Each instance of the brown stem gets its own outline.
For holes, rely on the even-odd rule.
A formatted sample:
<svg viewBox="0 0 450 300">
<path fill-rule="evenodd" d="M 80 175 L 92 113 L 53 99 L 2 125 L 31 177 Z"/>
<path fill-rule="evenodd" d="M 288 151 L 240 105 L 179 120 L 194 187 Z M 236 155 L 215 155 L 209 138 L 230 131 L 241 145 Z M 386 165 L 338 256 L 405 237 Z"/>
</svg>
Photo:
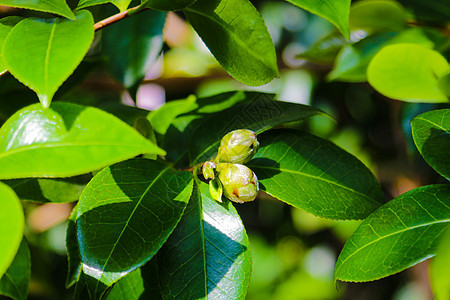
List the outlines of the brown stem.
<svg viewBox="0 0 450 300">
<path fill-rule="evenodd" d="M 98 22 L 94 25 L 94 30 L 97 31 L 102 29 L 103 28 L 115 23 L 119 21 L 127 18 L 131 15 L 147 10 L 147 8 L 142 8 L 140 5 L 135 7 L 131 8 L 107 18 Z"/>
</svg>

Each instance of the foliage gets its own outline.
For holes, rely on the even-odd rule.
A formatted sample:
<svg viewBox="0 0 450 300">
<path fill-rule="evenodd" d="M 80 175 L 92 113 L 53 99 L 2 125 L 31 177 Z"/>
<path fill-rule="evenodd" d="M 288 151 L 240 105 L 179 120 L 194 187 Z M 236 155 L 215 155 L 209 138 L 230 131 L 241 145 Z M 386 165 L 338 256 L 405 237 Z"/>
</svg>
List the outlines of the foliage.
<svg viewBox="0 0 450 300">
<path fill-rule="evenodd" d="M 151 110 L 126 106 L 116 101 L 121 93 L 128 93 L 135 104 L 140 105 L 139 93 L 164 49 L 187 51 L 164 35 L 164 28 L 183 14 L 194 30 L 224 70 L 237 81 L 247 86 L 271 85 L 274 78 L 289 78 L 289 73 L 279 69 L 280 44 L 275 40 L 276 28 L 263 9 L 246 0 L 107 1 L 103 0 L 58 1 L 0 0 L 8 12 L 0 22 L 0 177 L 0 294 L 16 299 L 27 299 L 33 254 L 44 250 L 43 237 L 30 233 L 32 219 L 27 211 L 53 203 L 70 208 L 70 216 L 66 214 L 65 240 L 68 263 L 66 286 L 76 299 L 136 299 L 145 298 L 182 299 L 243 299 L 251 292 L 252 269 L 252 236 L 244 218 L 246 207 L 265 201 L 330 220 L 314 221 L 317 227 L 337 226 L 344 220 L 363 220 L 353 234 L 345 230 L 344 246 L 335 265 L 334 280 L 355 282 L 374 281 L 407 269 L 437 254 L 431 270 L 436 296 L 444 299 L 448 293 L 448 276 L 440 274 L 448 264 L 450 207 L 449 170 L 450 129 L 449 88 L 449 33 L 448 6 L 436 13 L 436 18 L 415 2 L 376 0 L 303 1 L 289 0 L 281 6 L 292 12 L 293 4 L 330 22 L 335 28 L 317 17 L 295 9 L 326 29 L 295 57 L 330 65 L 324 90 L 334 92 L 338 82 L 368 82 L 364 91 L 349 109 L 361 121 L 370 115 L 364 101 L 370 92 L 390 98 L 387 102 L 402 105 L 414 112 L 404 118 L 406 130 L 424 161 L 442 177 L 398 194 L 390 201 L 383 184 L 362 161 L 358 151 L 348 152 L 327 139 L 326 126 L 333 118 L 325 111 L 330 103 L 315 106 L 278 100 L 279 96 L 260 88 L 250 91 L 233 88 L 202 96 L 189 95 Z M 305 272 L 307 265 L 297 268 L 300 257 L 298 240 L 291 239 L 279 245 L 283 265 L 295 277 L 318 287 L 315 297 L 322 298 L 332 289 L 324 288 Z M 98 70 L 108 70 L 118 89 L 107 87 L 98 95 L 83 81 Z M 224 161 L 237 142 L 226 133 L 247 128 L 239 146 L 239 161 Z M 268 259 L 269 273 L 282 282 L 281 271 Z M 255 249 L 264 249 L 264 242 L 255 239 Z M 252 187 L 252 195 L 239 196 L 239 191 L 246 191 Z M 277 297 L 286 299 L 282 290 L 276 290 Z M 205 161 L 210 169 L 200 171 Z M 419 103 L 432 105 L 425 110 Z M 286 286 L 296 286 L 286 279 Z M 319 255 L 323 249 L 308 255 Z M 275 211 L 265 214 L 271 218 Z"/>
</svg>

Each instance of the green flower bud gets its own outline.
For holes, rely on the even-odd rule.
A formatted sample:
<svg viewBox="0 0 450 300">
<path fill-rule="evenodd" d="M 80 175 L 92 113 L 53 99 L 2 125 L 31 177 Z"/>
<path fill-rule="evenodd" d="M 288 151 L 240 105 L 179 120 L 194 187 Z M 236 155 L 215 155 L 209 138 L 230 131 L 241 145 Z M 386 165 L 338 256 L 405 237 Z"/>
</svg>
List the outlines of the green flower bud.
<svg viewBox="0 0 450 300">
<path fill-rule="evenodd" d="M 214 162 L 208 161 L 204 163 L 202 167 L 202 172 L 205 179 L 210 180 L 208 179 L 213 179 L 215 178 L 214 171 L 216 167 Z"/>
<path fill-rule="evenodd" d="M 257 140 L 256 134 L 253 131 L 245 129 L 240 129 L 228 133 L 222 138 L 218 153 L 218 162 L 244 164 L 252 159 L 253 156 L 255 155 L 259 148 L 259 143 Z"/>
<path fill-rule="evenodd" d="M 252 201 L 256 198 L 259 190 L 259 185 L 258 180 L 255 174 L 252 170 L 245 166 L 240 164 L 220 163 L 218 167 L 218 177 L 223 186 L 223 194 L 230 200 L 238 203 L 242 203 Z"/>
</svg>

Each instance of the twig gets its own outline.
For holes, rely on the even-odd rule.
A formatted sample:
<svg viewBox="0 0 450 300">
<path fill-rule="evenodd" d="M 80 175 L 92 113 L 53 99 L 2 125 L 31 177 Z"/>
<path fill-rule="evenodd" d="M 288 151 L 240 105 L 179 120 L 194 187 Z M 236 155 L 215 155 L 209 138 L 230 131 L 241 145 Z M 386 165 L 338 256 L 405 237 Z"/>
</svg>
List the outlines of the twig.
<svg viewBox="0 0 450 300">
<path fill-rule="evenodd" d="M 97 31 L 102 29 L 103 28 L 115 23 L 119 21 L 127 18 L 132 15 L 136 14 L 143 11 L 147 10 L 149 8 L 144 8 L 141 5 L 131 8 L 107 18 L 98 22 L 94 25 L 94 30 Z"/>
</svg>

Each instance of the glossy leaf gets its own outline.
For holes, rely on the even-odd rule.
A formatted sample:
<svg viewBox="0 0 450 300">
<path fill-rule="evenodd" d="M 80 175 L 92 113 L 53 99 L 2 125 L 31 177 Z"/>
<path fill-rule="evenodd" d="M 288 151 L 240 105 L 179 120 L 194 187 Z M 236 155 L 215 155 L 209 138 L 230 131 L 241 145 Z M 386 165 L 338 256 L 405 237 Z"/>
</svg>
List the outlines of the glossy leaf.
<svg viewBox="0 0 450 300">
<path fill-rule="evenodd" d="M 105 300 L 121 300 L 125 299 L 130 300 L 137 300 L 142 299 L 141 297 L 145 291 L 145 284 L 141 274 L 141 270 L 137 269 L 121 279 L 116 283 L 108 294 Z"/>
<path fill-rule="evenodd" d="M 81 9 L 92 6 L 97 5 L 109 3 L 111 3 L 117 7 L 121 12 L 126 10 L 131 2 L 133 0 L 81 0 L 78 4 L 77 9 Z"/>
<path fill-rule="evenodd" d="M 275 77 L 279 76 L 276 57 L 275 49 L 270 36 L 263 20 L 254 6 L 247 0 L 200 0 L 184 11 L 189 21 L 218 61 L 232 77 L 247 85 L 254 86 L 261 85 L 269 82 Z"/>
<path fill-rule="evenodd" d="M 165 13 L 152 10 L 148 10 L 139 13 L 130 18 L 125 19 L 104 29 L 102 35 L 103 49 L 103 53 L 109 57 L 108 65 L 115 78 L 119 80 L 125 87 L 129 88 L 133 86 L 143 79 L 145 75 L 156 61 L 162 49 L 163 42 L 162 35 L 166 15 Z"/>
<path fill-rule="evenodd" d="M 6 179 L 32 177 L 68 177 L 90 172 L 120 161 L 135 157 L 140 154 L 157 154 L 164 155 L 165 152 L 139 134 L 135 130 L 113 116 L 95 108 L 81 106 L 68 103 L 56 102 L 49 109 L 45 109 L 39 104 L 31 105 L 14 114 L 0 129 L 0 179 Z"/>
<path fill-rule="evenodd" d="M 431 166 L 440 174 L 449 180 L 450 180 L 450 158 L 449 154 L 450 144 L 450 109 L 444 109 L 440 110 L 436 110 L 424 113 L 414 118 L 411 124 L 414 141 L 419 151 L 426 161 Z"/>
<path fill-rule="evenodd" d="M 380 187 L 372 173 L 356 158 L 328 141 L 305 132 L 289 130 L 275 130 L 264 133 L 258 137 L 261 147 L 253 159 L 247 164 L 256 174 L 260 183 L 260 188 L 269 194 L 295 207 L 300 208 L 317 216 L 334 219 L 363 219 L 384 203 L 384 197 Z"/>
<path fill-rule="evenodd" d="M 75 16 L 68 5 L 67 6 L 66 0 L 47 0 L 35 1 L 13 0 L 0 0 L 0 5 L 2 5 L 19 8 L 23 8 L 27 9 L 40 11 L 57 14 L 72 20 L 75 20 Z"/>
<path fill-rule="evenodd" d="M 348 20 L 349 16 L 350 4 L 351 0 L 325 0 L 321 1 L 313 0 L 285 0 L 299 7 L 319 16 L 324 18 L 333 24 L 341 31 L 344 36 L 348 39 L 350 38 L 350 34 Z"/>
<path fill-rule="evenodd" d="M 190 160 L 192 164 L 203 162 L 215 157 L 222 137 L 229 132 L 238 129 L 250 129 L 258 134 L 275 126 L 289 123 L 302 121 L 310 117 L 325 114 L 321 111 L 309 106 L 291 103 L 272 100 L 273 95 L 260 93 L 254 95 L 254 99 L 250 98 L 246 101 L 240 103 L 226 110 L 213 114 L 202 121 L 203 126 L 199 126 L 194 133 L 190 142 L 189 151 Z"/>
<path fill-rule="evenodd" d="M 14 179 L 10 180 L 4 180 L 3 182 L 8 185 L 14 190 L 18 197 L 22 200 L 37 202 L 46 202 L 65 203 L 77 201 L 86 185 L 93 176 L 87 174 L 81 176 L 66 178 L 51 179 L 37 178 Z"/>
<path fill-rule="evenodd" d="M 0 19 L 0 75 L 4 74 L 7 70 L 7 69 L 3 61 L 3 55 L 2 48 L 5 40 L 8 34 L 16 24 L 22 20 L 23 20 L 23 18 L 16 16 L 11 16 L 9 17 L 5 17 Z"/>
<path fill-rule="evenodd" d="M 49 19 L 29 18 L 22 21 L 12 29 L 4 42 L 3 49 L 3 59 L 8 70 L 20 81 L 35 91 L 44 107 L 49 107 L 52 99 L 59 86 L 69 77 L 80 63 L 87 52 L 93 40 L 94 32 L 94 20 L 89 11 L 78 11 L 76 15 L 76 21 L 71 21 L 59 18 Z"/>
<path fill-rule="evenodd" d="M 447 272 L 450 268 L 450 231 L 448 228 L 439 243 L 438 247 L 436 251 L 436 256 L 433 260 L 431 267 L 431 271 L 430 275 L 431 279 L 431 284 L 435 298 L 437 300 L 445 300 L 450 298 L 450 276 L 446 276 Z"/>
<path fill-rule="evenodd" d="M 192 174 L 185 171 L 177 171 L 160 162 L 144 159 L 134 159 L 114 165 L 103 170 L 96 175 L 83 192 L 79 204 L 77 222 L 77 233 L 84 273 L 97 280 L 96 286 L 89 285 L 90 294 L 98 296 L 103 293 L 104 289 L 145 263 L 156 253 L 174 229 L 181 218 L 192 191 Z"/>
<path fill-rule="evenodd" d="M 419 45 L 411 44 L 399 44 L 386 47 L 377 53 L 370 63 L 367 72 L 368 82 L 380 93 L 388 97 L 409 102 L 448 102 L 448 97 L 438 88 L 438 79 L 448 70 L 449 66 L 445 58 L 439 53 Z"/>
<path fill-rule="evenodd" d="M 208 184 L 199 181 L 195 183 L 194 191 L 184 215 L 174 232 L 158 253 L 157 257 L 160 287 L 165 299 L 244 299 L 245 297 L 250 277 L 252 263 L 249 242 L 243 224 L 232 204 L 228 200 L 221 204 L 210 198 Z"/>
<path fill-rule="evenodd" d="M 22 241 L 13 261 L 3 276 L 0 276 L 0 295 L 8 296 L 14 299 L 21 300 L 26 300 L 27 296 L 30 279 L 31 269 L 31 265 L 30 252 L 27 244 L 24 238 Z"/>
<path fill-rule="evenodd" d="M 11 264 L 19 248 L 23 236 L 24 222 L 24 216 L 22 207 L 19 200 L 12 189 L 1 182 L 0 184 L 0 245 L 4 245 L 0 249 L 0 278 L 4 275 L 6 271 Z"/>
<path fill-rule="evenodd" d="M 198 0 L 174 0 L 170 1 L 164 0 L 142 0 L 142 5 L 146 5 L 145 6 L 150 8 L 159 10 L 172 11 L 184 9 L 190 6 L 196 2 Z"/>
<path fill-rule="evenodd" d="M 407 12 L 402 5 L 395 1 L 385 0 L 371 0 L 367 1 L 359 1 L 352 5 L 349 17 L 349 24 L 351 29 L 361 29 L 371 33 L 375 32 L 398 31 L 404 29 L 406 25 Z"/>
<path fill-rule="evenodd" d="M 450 220 L 450 185 L 432 185 L 414 189 L 388 202 L 362 222 L 346 243 L 337 260 L 335 271 L 335 280 L 358 282 L 376 280 L 397 273 L 418 263 L 434 255 L 438 243 Z"/>
</svg>

